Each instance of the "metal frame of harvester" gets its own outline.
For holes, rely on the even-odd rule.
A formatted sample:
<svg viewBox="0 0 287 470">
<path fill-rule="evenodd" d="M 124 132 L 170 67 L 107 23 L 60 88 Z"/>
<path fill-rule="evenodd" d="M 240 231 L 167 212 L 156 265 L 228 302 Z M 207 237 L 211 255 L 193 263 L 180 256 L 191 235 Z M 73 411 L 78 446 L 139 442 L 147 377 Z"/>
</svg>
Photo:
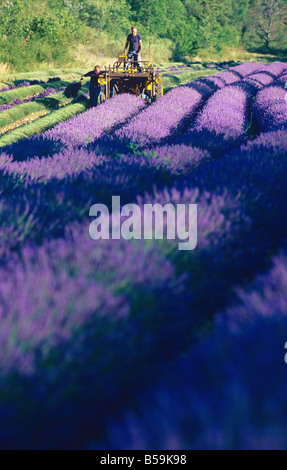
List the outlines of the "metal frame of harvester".
<svg viewBox="0 0 287 470">
<path fill-rule="evenodd" d="M 105 71 L 101 73 L 99 80 L 100 84 L 105 86 L 105 99 L 108 99 L 115 95 L 125 93 L 130 93 L 142 97 L 146 102 L 151 103 L 155 101 L 163 95 L 163 88 L 161 76 L 160 74 L 155 72 L 153 65 L 147 61 L 140 61 L 134 60 L 122 54 L 114 64 L 105 67 Z"/>
</svg>

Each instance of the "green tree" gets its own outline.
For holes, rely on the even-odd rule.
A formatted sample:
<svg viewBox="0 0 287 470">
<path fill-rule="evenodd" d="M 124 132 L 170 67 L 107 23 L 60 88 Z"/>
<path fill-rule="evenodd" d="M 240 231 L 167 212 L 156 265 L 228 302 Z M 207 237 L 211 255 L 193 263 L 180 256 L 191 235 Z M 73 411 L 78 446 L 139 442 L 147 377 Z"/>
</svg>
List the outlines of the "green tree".
<svg viewBox="0 0 287 470">
<path fill-rule="evenodd" d="M 249 11 L 245 37 L 245 42 L 248 47 L 262 47 L 269 51 L 271 46 L 280 47 L 280 45 L 284 45 L 283 41 L 287 34 L 287 21 L 284 25 L 284 12 L 286 7 L 285 2 L 278 0 L 254 0 Z"/>
<path fill-rule="evenodd" d="M 145 0 L 144 2 L 136 0 L 131 1 L 132 15 L 132 21 L 136 24 L 142 25 L 144 32 L 152 34 L 154 36 L 176 40 L 181 37 L 181 28 L 184 28 L 185 24 L 185 18 L 186 10 L 181 0 Z"/>
<path fill-rule="evenodd" d="M 238 46 L 240 43 L 240 34 L 234 25 L 233 18 L 233 0 L 224 0 L 224 2 L 217 0 L 203 2 L 203 7 L 202 20 L 200 23 L 199 31 L 202 42 L 202 47 L 210 48 L 219 51 L 225 46 Z"/>
<path fill-rule="evenodd" d="M 196 54 L 200 46 L 200 40 L 198 32 L 199 29 L 198 22 L 194 17 L 191 17 L 184 27 L 180 31 L 180 36 L 176 42 L 173 56 L 174 60 L 182 61 L 186 58 Z"/>
<path fill-rule="evenodd" d="M 0 3 L 0 31 L 1 35 L 8 37 L 12 36 L 22 38 L 24 33 L 25 29 L 26 20 L 25 20 L 27 9 L 27 2 L 20 0 L 2 0 Z"/>
<path fill-rule="evenodd" d="M 104 31 L 113 32 L 115 36 L 127 29 L 130 24 L 130 7 L 126 0 L 85 0 L 81 2 L 81 8 L 79 12 L 79 18 L 87 25 L 97 31 Z"/>
</svg>

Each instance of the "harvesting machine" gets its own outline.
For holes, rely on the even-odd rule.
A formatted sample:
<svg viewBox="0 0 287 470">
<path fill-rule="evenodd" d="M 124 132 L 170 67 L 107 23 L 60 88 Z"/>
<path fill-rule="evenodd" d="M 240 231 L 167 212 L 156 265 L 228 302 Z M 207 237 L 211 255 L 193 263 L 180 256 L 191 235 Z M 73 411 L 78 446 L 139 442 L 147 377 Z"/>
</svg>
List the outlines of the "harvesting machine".
<svg viewBox="0 0 287 470">
<path fill-rule="evenodd" d="M 155 101 L 163 95 L 163 87 L 161 75 L 155 72 L 153 65 L 147 61 L 138 61 L 136 56 L 132 54 L 127 55 L 120 55 L 117 60 L 113 65 L 106 66 L 99 78 L 99 83 L 105 86 L 105 99 L 108 99 L 118 94 L 127 93 L 133 94 L 139 96 L 144 99 L 147 103 L 151 103 Z"/>
</svg>

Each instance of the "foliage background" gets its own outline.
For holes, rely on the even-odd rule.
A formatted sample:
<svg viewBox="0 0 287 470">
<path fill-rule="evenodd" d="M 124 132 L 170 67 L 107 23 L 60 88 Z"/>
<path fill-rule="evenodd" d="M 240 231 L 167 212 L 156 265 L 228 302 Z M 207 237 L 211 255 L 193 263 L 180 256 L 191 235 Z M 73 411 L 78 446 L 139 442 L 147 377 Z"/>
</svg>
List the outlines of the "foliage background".
<svg viewBox="0 0 287 470">
<path fill-rule="evenodd" d="M 199 56 L 220 57 L 227 51 L 235 50 L 277 55 L 287 54 L 287 8 L 285 0 L 112 0 L 0 0 L 0 63 L 7 64 L 12 70 L 23 71 L 54 66 L 81 66 L 97 61 L 101 63 L 108 58 L 114 59 L 117 54 L 123 51 L 125 39 L 131 25 L 135 23 L 143 37 L 145 55 L 149 52 L 149 42 L 152 46 L 152 58 L 157 61 L 178 60 L 189 60 Z"/>
</svg>

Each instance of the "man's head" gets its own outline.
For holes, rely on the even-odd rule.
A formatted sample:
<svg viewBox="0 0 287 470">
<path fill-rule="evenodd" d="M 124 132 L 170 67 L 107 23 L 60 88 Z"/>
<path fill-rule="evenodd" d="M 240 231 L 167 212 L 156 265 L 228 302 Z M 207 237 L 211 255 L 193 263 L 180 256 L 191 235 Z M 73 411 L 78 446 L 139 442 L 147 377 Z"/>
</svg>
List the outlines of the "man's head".
<svg viewBox="0 0 287 470">
<path fill-rule="evenodd" d="M 100 66 L 98 65 L 96 65 L 94 70 L 96 70 L 94 71 L 98 74 L 100 71 Z"/>
<path fill-rule="evenodd" d="M 136 36 L 137 32 L 137 27 L 133 26 L 131 29 L 132 35 L 135 36 Z"/>
</svg>

